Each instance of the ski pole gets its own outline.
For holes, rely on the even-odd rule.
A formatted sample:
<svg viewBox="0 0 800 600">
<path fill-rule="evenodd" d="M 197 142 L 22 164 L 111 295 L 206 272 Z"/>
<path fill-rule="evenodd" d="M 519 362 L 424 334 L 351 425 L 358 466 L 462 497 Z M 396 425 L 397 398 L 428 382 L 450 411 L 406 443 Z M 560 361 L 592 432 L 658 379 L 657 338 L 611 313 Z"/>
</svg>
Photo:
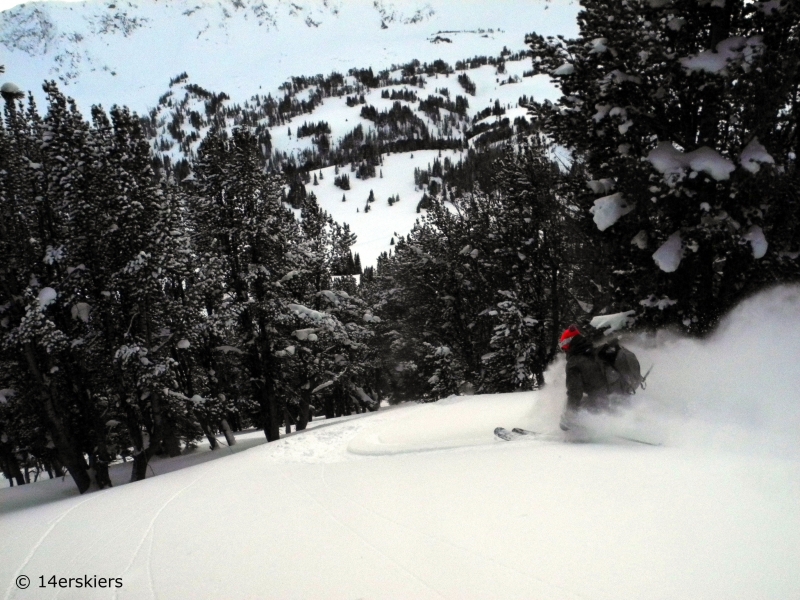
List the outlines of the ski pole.
<svg viewBox="0 0 800 600">
<path fill-rule="evenodd" d="M 646 380 L 652 370 L 654 366 L 654 363 L 648 370 L 643 377 L 641 382 L 640 384 L 642 390 L 646 389 Z"/>
</svg>

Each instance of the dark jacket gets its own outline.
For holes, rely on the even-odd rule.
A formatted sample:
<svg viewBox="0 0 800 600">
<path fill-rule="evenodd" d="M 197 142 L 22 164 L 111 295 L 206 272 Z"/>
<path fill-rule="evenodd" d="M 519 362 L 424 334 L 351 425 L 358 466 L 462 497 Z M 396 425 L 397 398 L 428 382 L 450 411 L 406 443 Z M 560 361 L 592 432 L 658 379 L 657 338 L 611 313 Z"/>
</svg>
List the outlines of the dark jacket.
<svg viewBox="0 0 800 600">
<path fill-rule="evenodd" d="M 572 339 L 567 355 L 566 376 L 567 398 L 567 409 L 577 410 L 582 408 L 593 409 L 602 409 L 607 407 L 609 395 L 623 392 L 619 385 L 609 384 L 605 371 L 604 361 L 596 357 L 596 350 L 587 339 L 582 336 L 576 336 Z"/>
</svg>

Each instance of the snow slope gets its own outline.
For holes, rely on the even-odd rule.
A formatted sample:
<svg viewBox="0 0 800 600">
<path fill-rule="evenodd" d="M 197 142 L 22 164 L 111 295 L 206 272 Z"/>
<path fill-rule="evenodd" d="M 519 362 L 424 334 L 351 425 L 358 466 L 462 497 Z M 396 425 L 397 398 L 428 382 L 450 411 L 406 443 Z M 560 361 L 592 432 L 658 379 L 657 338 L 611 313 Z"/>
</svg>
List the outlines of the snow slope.
<svg viewBox="0 0 800 600">
<path fill-rule="evenodd" d="M 461 124 L 465 130 L 471 129 L 476 114 L 497 102 L 507 111 L 502 117 L 490 116 L 480 122 L 492 122 L 507 118 L 513 123 L 514 118 L 527 116 L 527 110 L 518 106 L 520 98 L 555 101 L 561 94 L 548 75 L 523 77 L 524 72 L 531 69 L 530 58 L 505 62 L 505 74 L 498 75 L 494 66 L 488 65 L 464 71 L 476 85 L 475 95 L 467 95 L 457 80 L 457 75 L 428 77 L 424 87 L 397 85 L 366 90 L 363 94 L 365 105 L 347 106 L 345 97 L 327 97 L 313 112 L 294 117 L 286 123 L 268 128 L 273 150 L 295 156 L 299 165 L 304 163 L 301 153 L 314 147 L 310 136 L 298 137 L 299 127 L 323 121 L 330 125 L 332 145 L 337 146 L 344 136 L 360 125 L 366 134 L 375 133 L 376 124 L 360 115 L 363 106 L 373 106 L 379 111 L 388 111 L 395 102 L 381 97 L 382 93 L 407 90 L 413 91 L 422 100 L 444 89 L 448 90 L 450 100 L 460 95 L 468 97 L 469 107 Z M 436 157 L 441 161 L 448 157 L 454 164 L 466 157 L 461 152 L 441 151 L 424 150 L 383 156 L 382 176 L 361 181 L 345 167 L 341 174 L 349 174 L 351 189 L 345 192 L 334 185 L 334 167 L 324 168 L 318 187 L 307 183 L 306 190 L 315 194 L 320 206 L 341 224 L 347 223 L 358 239 L 352 250 L 360 255 L 362 266 L 374 266 L 379 253 L 391 251 L 391 239 L 408 233 L 419 215 L 415 209 L 425 190 L 414 185 L 414 169 L 429 170 Z M 185 157 L 179 145 L 174 143 L 168 129 L 173 107 L 160 106 L 158 134 L 152 141 L 162 156 L 169 156 L 174 163 Z M 186 102 L 185 112 L 192 110 L 204 113 L 203 100 L 187 92 L 187 87 L 196 84 L 195 78 L 170 86 L 176 104 Z M 435 138 L 442 134 L 439 124 L 418 109 L 418 102 L 399 102 L 411 108 Z M 363 212 L 371 189 L 375 192 L 376 200 L 368 213 Z M 195 153 L 209 127 L 199 129 L 200 138 L 190 146 Z M 276 88 L 259 92 L 281 98 L 283 93 Z M 389 208 L 388 196 L 400 196 L 402 202 Z M 188 121 L 181 126 L 187 136 L 195 130 Z M 464 138 L 464 131 L 456 130 L 451 135 L 456 138 Z M 162 143 L 173 144 L 170 150 L 164 151 Z M 472 147 L 479 135 L 468 140 Z M 391 76 L 399 79 L 399 70 Z M 348 77 L 348 83 L 355 83 L 354 78 Z M 267 118 L 260 123 L 266 127 Z"/>
<path fill-rule="evenodd" d="M 320 206 L 339 223 L 347 223 L 358 238 L 351 251 L 360 254 L 362 266 L 375 266 L 379 253 L 392 251 L 392 238 L 397 239 L 398 235 L 406 235 L 420 216 L 416 208 L 423 195 L 423 190 L 415 190 L 413 174 L 414 168 L 426 169 L 439 154 L 434 150 L 384 155 L 383 176 L 365 180 L 357 179 L 345 168 L 340 171 L 350 175 L 350 190 L 344 191 L 334 185 L 335 167 L 322 169 L 323 178 L 318 185 L 308 184 L 305 188 L 317 196 Z M 445 156 L 458 163 L 460 153 L 455 151 L 442 151 L 442 161 Z M 374 192 L 375 202 L 370 203 L 370 212 L 364 213 L 370 191 Z M 388 197 L 400 195 L 400 202 L 388 205 Z"/>
<path fill-rule="evenodd" d="M 493 439 L 492 428 L 500 424 L 555 432 L 564 397 L 563 363 L 557 362 L 548 374 L 549 385 L 540 392 L 451 398 L 434 404 L 403 406 L 338 420 L 280 440 L 133 484 L 77 497 L 70 482 L 48 481 L 0 491 L 0 592 L 3 598 L 390 598 L 687 599 L 783 599 L 800 597 L 800 456 L 800 351 L 800 287 L 770 290 L 736 309 L 713 337 L 701 343 L 666 335 L 631 340 L 645 366 L 655 363 L 646 391 L 637 395 L 635 407 L 624 415 L 594 419 L 607 441 L 593 444 L 566 444 L 550 439 L 506 443 Z M 122 577 L 122 588 L 110 591 L 37 588 L 51 577 Z M 632 432 L 664 442 L 659 448 L 609 438 L 613 432 Z M 21 574 L 30 577 L 32 588 L 21 592 L 14 583 Z"/>
<path fill-rule="evenodd" d="M 416 59 L 424 63 L 442 59 L 450 64 L 477 56 L 498 57 L 503 49 L 522 50 L 526 33 L 575 35 L 578 6 L 574 0 L 503 0 L 495 2 L 476 0 L 436 0 L 399 2 L 364 0 L 182 0 L 102 2 L 89 0 L 81 2 L 30 2 L 0 12 L 0 63 L 7 67 L 0 81 L 11 81 L 24 90 L 32 90 L 42 105 L 41 82 L 54 78 L 87 116 L 92 105 L 124 104 L 144 115 L 167 90 L 175 93 L 175 102 L 182 100 L 186 83 L 167 88 L 171 79 L 185 71 L 191 84 L 231 96 L 227 104 L 242 103 L 257 94 L 283 97 L 278 87 L 293 76 L 344 73 L 353 68 L 387 69 Z M 314 190 L 322 207 L 359 236 L 353 251 L 360 254 L 363 267 L 374 265 L 378 254 L 391 250 L 390 239 L 407 233 L 417 217 L 416 206 L 424 190 L 414 190 L 413 169 L 429 165 L 431 152 L 423 152 L 404 160 L 395 157 L 385 160 L 385 181 L 358 182 L 353 176 L 347 206 L 339 206 L 341 195 L 326 172 L 325 184 Z M 477 87 L 463 125 L 466 129 L 476 113 L 498 101 L 511 121 L 527 112 L 516 105 L 520 97 L 555 100 L 560 94 L 548 76 L 522 77 L 532 66 L 528 59 L 506 62 L 506 73 L 499 75 L 492 65 L 466 71 Z M 297 139 L 298 126 L 323 120 L 330 124 L 333 144 L 360 123 L 370 132 L 375 125 L 359 116 L 362 106 L 346 107 L 345 98 L 328 98 L 312 113 L 270 129 L 274 150 L 297 154 L 312 145 L 309 137 Z M 424 89 L 414 89 L 421 99 L 447 88 L 451 99 L 466 94 L 454 76 L 429 77 Z M 163 146 L 175 143 L 167 129 L 171 114 L 164 108 L 155 148 L 175 161 L 183 157 L 177 144 L 165 152 Z M 366 216 L 362 210 L 371 188 L 385 205 L 388 195 L 400 194 L 402 202 L 389 211 L 376 207 Z M 384 111 L 393 103 L 380 97 L 385 88 L 366 92 L 366 103 Z M 422 113 L 418 113 L 435 136 L 439 127 Z M 203 101 L 194 98 L 190 107 L 204 114 Z M 187 135 L 192 129 L 188 122 L 182 126 Z"/>
<path fill-rule="evenodd" d="M 490 2 L 478 0 L 411 0 L 400 2 L 381 0 L 156 0 L 105 2 L 89 0 L 82 2 L 32 2 L 0 12 L 0 64 L 6 64 L 6 78 L 26 90 L 39 91 L 44 79 L 57 79 L 86 113 L 92 104 L 124 104 L 141 113 L 154 105 L 171 78 L 185 70 L 203 88 L 225 92 L 240 101 L 264 90 L 275 88 L 292 76 L 311 75 L 372 66 L 375 71 L 416 59 L 426 63 L 440 58 L 449 62 L 478 55 L 498 56 L 504 45 L 515 51 L 524 47 L 524 35 L 534 30 L 545 35 L 576 33 L 577 2 L 570 0 L 503 0 Z M 439 32 L 451 42 L 432 43 Z"/>
</svg>

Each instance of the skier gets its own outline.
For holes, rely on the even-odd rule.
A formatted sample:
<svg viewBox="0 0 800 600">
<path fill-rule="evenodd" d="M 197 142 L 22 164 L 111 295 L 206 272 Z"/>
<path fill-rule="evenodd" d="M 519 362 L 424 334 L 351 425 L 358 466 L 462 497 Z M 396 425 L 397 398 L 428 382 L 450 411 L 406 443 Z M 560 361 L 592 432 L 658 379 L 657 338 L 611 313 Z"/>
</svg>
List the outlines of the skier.
<svg viewBox="0 0 800 600">
<path fill-rule="evenodd" d="M 593 412 L 607 411 L 621 402 L 621 398 L 633 393 L 643 380 L 641 375 L 638 361 L 633 353 L 619 346 L 618 340 L 613 340 L 596 348 L 584 337 L 575 325 L 571 325 L 561 336 L 560 346 L 567 356 L 566 375 L 567 405 L 560 422 L 561 429 L 567 431 L 574 427 L 578 411 L 584 409 Z"/>
</svg>

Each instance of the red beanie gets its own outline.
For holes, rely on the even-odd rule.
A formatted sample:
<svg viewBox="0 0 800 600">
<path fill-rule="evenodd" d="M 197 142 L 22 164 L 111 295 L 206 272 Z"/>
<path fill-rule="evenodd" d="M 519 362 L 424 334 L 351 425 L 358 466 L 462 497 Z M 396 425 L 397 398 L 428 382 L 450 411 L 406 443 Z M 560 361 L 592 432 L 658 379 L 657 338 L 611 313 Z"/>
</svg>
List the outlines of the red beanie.
<svg viewBox="0 0 800 600">
<path fill-rule="evenodd" d="M 576 325 L 570 325 L 563 333 L 560 339 L 559 347 L 565 352 L 569 351 L 570 342 L 573 337 L 581 335 L 580 331 L 578 329 Z"/>
</svg>

